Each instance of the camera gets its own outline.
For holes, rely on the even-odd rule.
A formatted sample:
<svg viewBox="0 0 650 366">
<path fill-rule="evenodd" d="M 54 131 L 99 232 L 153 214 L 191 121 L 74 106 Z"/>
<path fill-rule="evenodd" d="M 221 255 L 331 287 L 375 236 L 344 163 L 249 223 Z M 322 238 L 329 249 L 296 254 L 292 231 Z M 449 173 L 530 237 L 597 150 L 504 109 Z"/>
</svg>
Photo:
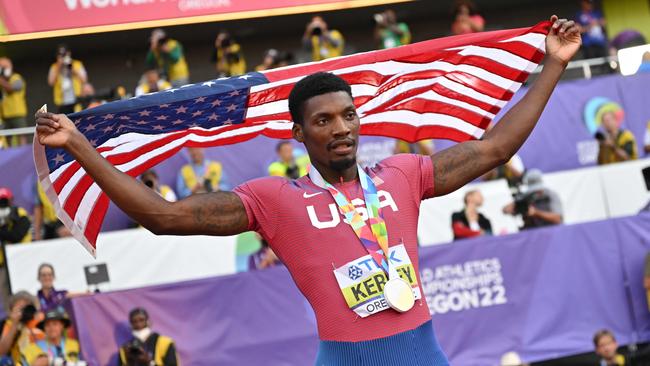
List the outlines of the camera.
<svg viewBox="0 0 650 366">
<path fill-rule="evenodd" d="M 0 226 L 5 226 L 11 214 L 11 208 L 8 204 L 8 200 L 6 199 L 0 199 Z M 2 202 L 5 201 L 7 202 Z"/>
<path fill-rule="evenodd" d="M 210 179 L 206 178 L 205 178 L 203 184 L 206 191 L 207 192 L 212 192 L 213 190 L 212 183 Z"/>
<path fill-rule="evenodd" d="M 530 205 L 532 201 L 532 195 L 528 194 L 518 193 L 513 196 L 514 200 L 514 214 L 523 216 L 527 214 L 529 210 Z"/>
<path fill-rule="evenodd" d="M 20 319 L 20 323 L 25 324 L 33 320 L 37 311 L 36 307 L 32 304 L 27 304 L 22 310 L 22 314 Z"/>
<path fill-rule="evenodd" d="M 594 136 L 597 140 L 601 142 L 605 140 L 605 136 L 602 132 L 598 131 L 597 131 Z"/>
<path fill-rule="evenodd" d="M 143 183 L 150 188 L 154 189 L 154 181 L 150 179 L 146 179 L 148 180 L 144 180 Z"/>
<path fill-rule="evenodd" d="M 164 45 L 168 40 L 168 37 L 162 37 L 157 40 L 157 46 L 160 47 Z"/>
<path fill-rule="evenodd" d="M 126 351 L 128 355 L 132 357 L 136 357 L 142 355 L 144 352 L 144 346 L 143 342 L 142 342 L 136 338 L 133 338 L 126 346 Z"/>
<path fill-rule="evenodd" d="M 5 69 L 7 68 L 0 67 L 0 76 L 8 79 L 11 75 L 10 74 L 10 69 Z"/>
<path fill-rule="evenodd" d="M 322 35 L 322 28 L 318 26 L 312 29 L 312 35 L 314 36 L 318 36 Z"/>
</svg>

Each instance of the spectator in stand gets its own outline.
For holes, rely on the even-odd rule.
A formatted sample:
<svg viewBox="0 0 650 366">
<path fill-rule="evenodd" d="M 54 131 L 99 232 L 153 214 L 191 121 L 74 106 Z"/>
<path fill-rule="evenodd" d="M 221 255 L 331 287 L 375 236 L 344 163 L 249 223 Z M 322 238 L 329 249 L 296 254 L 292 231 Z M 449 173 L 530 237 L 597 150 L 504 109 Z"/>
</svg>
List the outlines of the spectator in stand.
<svg viewBox="0 0 650 366">
<path fill-rule="evenodd" d="M 228 77 L 246 74 L 246 63 L 242 48 L 230 34 L 225 31 L 221 31 L 217 36 L 215 40 L 215 48 L 213 49 L 212 62 L 215 63 L 216 70 L 219 77 Z"/>
<path fill-rule="evenodd" d="M 607 164 L 637 159 L 638 155 L 636 141 L 634 135 L 628 130 L 622 129 L 621 126 L 624 114 L 622 110 L 619 106 L 617 110 L 607 111 L 602 115 L 602 123 L 603 131 L 595 133 L 595 137 L 599 143 L 598 165 Z"/>
<path fill-rule="evenodd" d="M 643 53 L 642 58 L 641 64 L 640 64 L 638 69 L 637 69 L 636 73 L 649 73 L 650 71 L 650 51 L 647 51 Z"/>
<path fill-rule="evenodd" d="M 600 361 L 599 365 L 604 366 L 622 366 L 626 365 L 626 360 L 624 356 L 618 353 L 617 354 L 618 345 L 612 332 L 607 329 L 603 329 L 596 332 L 593 338 L 593 341 L 595 349 L 595 353 L 600 357 Z"/>
<path fill-rule="evenodd" d="M 289 60 L 291 56 L 285 53 L 282 53 L 275 49 L 268 49 L 265 54 L 262 64 L 256 66 L 255 71 L 263 71 L 268 70 L 287 65 Z"/>
<path fill-rule="evenodd" d="M 276 147 L 276 152 L 278 156 L 278 160 L 269 165 L 268 172 L 270 176 L 275 176 L 286 177 L 290 179 L 296 179 L 307 174 L 309 165 L 309 158 L 307 154 L 303 154 L 296 158 L 294 155 L 294 151 L 291 142 L 286 140 L 278 143 Z"/>
<path fill-rule="evenodd" d="M 56 62 L 51 65 L 48 74 L 48 83 L 53 89 L 53 93 L 54 103 L 57 107 L 57 112 L 67 114 L 80 111 L 81 107 L 78 103 L 78 98 L 81 96 L 83 84 L 87 82 L 87 74 L 84 66 L 82 62 L 72 58 L 71 50 L 66 45 L 60 45 L 57 49 L 56 58 Z"/>
<path fill-rule="evenodd" d="M 160 78 L 160 75 L 157 69 L 148 69 L 143 75 L 140 83 L 137 87 L 135 91 L 135 96 L 139 96 L 145 94 L 170 89 L 173 87 L 169 82 L 165 80 Z"/>
<path fill-rule="evenodd" d="M 23 352 L 25 358 L 29 365 L 41 365 L 45 366 L 52 365 L 72 365 L 80 360 L 80 348 L 78 342 L 65 336 L 65 330 L 69 327 L 71 323 L 68 317 L 63 310 L 51 310 L 46 312 L 44 320 L 39 323 L 38 327 L 45 332 L 45 338 L 29 345 Z"/>
<path fill-rule="evenodd" d="M 119 366 L 125 365 L 144 366 L 152 365 L 163 366 L 174 366 L 180 364 L 176 351 L 174 342 L 171 338 L 161 335 L 151 330 L 149 316 L 146 310 L 142 308 L 134 308 L 129 314 L 129 319 L 132 330 L 133 338 L 120 347 L 118 363 Z"/>
<path fill-rule="evenodd" d="M 146 57 L 145 63 L 148 69 L 157 69 L 165 79 L 169 81 L 173 87 L 179 87 L 189 83 L 189 70 L 185 59 L 182 45 L 177 41 L 168 37 L 164 30 L 159 28 L 152 31 L 150 38 L 150 49 Z"/>
<path fill-rule="evenodd" d="M 9 298 L 8 304 L 9 314 L 8 318 L 3 321 L 2 332 L 0 339 L 0 361 L 4 365 L 25 365 L 22 361 L 24 351 L 33 343 L 45 338 L 44 334 L 37 326 L 42 317 L 38 311 L 38 303 L 32 295 L 25 291 L 20 291 Z M 14 363 L 6 363 L 10 361 Z"/>
<path fill-rule="evenodd" d="M 432 140 L 421 140 L 415 143 L 409 143 L 405 141 L 397 139 L 395 145 L 394 154 L 403 154 L 407 153 L 425 155 L 432 155 L 434 151 L 435 147 Z"/>
<path fill-rule="evenodd" d="M 53 266 L 48 263 L 42 263 L 38 268 L 38 280 L 41 285 L 41 289 L 38 290 L 37 295 L 38 301 L 39 299 L 40 308 L 43 313 L 47 313 L 54 310 L 64 311 L 63 304 L 67 298 L 71 297 L 67 290 L 56 290 L 53 285 L 55 278 L 55 274 Z"/>
<path fill-rule="evenodd" d="M 485 235 L 492 235 L 492 227 L 490 221 L 477 210 L 483 205 L 483 197 L 480 191 L 476 190 L 470 190 L 465 194 L 464 199 L 465 206 L 463 210 L 453 213 L 451 218 L 452 224 L 452 228 L 454 235 L 454 240 Z"/>
<path fill-rule="evenodd" d="M 484 30 L 485 22 L 484 18 L 479 14 L 476 6 L 472 0 L 456 0 L 452 8 L 452 14 L 453 22 L 451 26 L 451 33 L 454 35 L 458 35 L 478 32 L 482 32 Z"/>
<path fill-rule="evenodd" d="M 644 141 L 644 151 L 646 155 L 650 155 L 650 121 L 648 121 L 647 124 L 645 132 Z"/>
<path fill-rule="evenodd" d="M 576 15 L 576 21 L 581 27 L 583 57 L 587 59 L 607 56 L 607 37 L 605 32 L 605 28 L 606 23 L 605 19 L 600 11 L 594 9 L 594 4 L 593 0 L 581 0 L 581 10 Z"/>
<path fill-rule="evenodd" d="M 312 61 L 319 61 L 330 58 L 341 56 L 344 50 L 344 39 L 341 33 L 336 29 L 329 30 L 327 24 L 321 16 L 314 16 L 309 24 L 307 24 L 302 40 L 304 47 L 312 53 Z"/>
<path fill-rule="evenodd" d="M 177 192 L 180 198 L 184 198 L 192 194 L 230 190 L 221 163 L 205 159 L 203 148 L 187 148 L 191 162 L 183 166 L 180 171 L 177 178 Z"/>
<path fill-rule="evenodd" d="M 504 213 L 512 215 L 522 215 L 524 223 L 522 230 L 539 227 L 561 224 L 563 221 L 561 200 L 557 194 L 543 185 L 542 172 L 536 169 L 531 169 L 524 175 L 523 182 L 527 188 L 526 193 L 517 197 L 515 202 L 506 205 L 503 209 Z"/>
<path fill-rule="evenodd" d="M 177 198 L 172 188 L 167 185 L 160 184 L 159 179 L 157 174 L 154 169 L 150 169 L 140 174 L 140 180 L 146 185 L 152 189 L 162 197 L 168 201 L 173 202 L 177 200 Z"/>
<path fill-rule="evenodd" d="M 41 186 L 38 182 L 35 185 L 35 193 L 33 226 L 34 235 L 33 240 L 37 241 L 63 237 L 67 237 L 71 236 L 71 232 L 62 223 L 58 218 L 55 210 Z"/>
<path fill-rule="evenodd" d="M 407 24 L 403 22 L 397 22 L 396 15 L 393 10 L 389 9 L 382 13 L 374 14 L 375 26 L 375 31 L 374 33 L 376 41 L 378 42 L 381 49 L 384 49 L 396 47 L 408 44 L 411 42 L 411 34 Z"/>
<path fill-rule="evenodd" d="M 1 114 L 4 128 L 9 129 L 27 127 L 27 122 L 26 118 L 27 112 L 27 107 L 25 98 L 26 84 L 24 80 L 20 74 L 14 72 L 12 63 L 9 58 L 3 57 L 0 60 L 0 85 L 2 98 L 1 105 Z M 11 140 L 11 145 L 15 146 L 22 145 L 27 143 L 26 134 L 14 136 Z"/>
<path fill-rule="evenodd" d="M 26 210 L 21 207 L 15 206 L 13 204 L 13 194 L 9 188 L 0 188 L 0 243 L 4 244 L 11 243 L 22 243 L 31 241 L 31 234 L 30 232 L 31 224 L 29 216 Z"/>
</svg>

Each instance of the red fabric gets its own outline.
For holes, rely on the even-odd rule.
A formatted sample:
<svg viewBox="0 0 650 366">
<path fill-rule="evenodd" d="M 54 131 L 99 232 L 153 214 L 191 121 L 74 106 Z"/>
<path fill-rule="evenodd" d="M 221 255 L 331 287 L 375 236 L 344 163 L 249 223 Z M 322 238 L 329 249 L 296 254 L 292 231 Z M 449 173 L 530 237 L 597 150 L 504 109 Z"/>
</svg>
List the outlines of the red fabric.
<svg viewBox="0 0 650 366">
<path fill-rule="evenodd" d="M 460 238 L 468 238 L 477 236 L 481 235 L 481 231 L 475 231 L 471 229 L 462 223 L 457 221 L 452 223 L 452 227 L 454 234 L 455 237 Z"/>
<path fill-rule="evenodd" d="M 334 276 L 333 269 L 368 254 L 350 226 L 344 223 L 333 198 L 327 191 L 316 186 L 306 177 L 291 181 L 284 178 L 270 177 L 251 181 L 236 188 L 234 192 L 240 196 L 246 208 L 249 220 L 249 229 L 259 232 L 290 271 L 297 286 L 310 303 L 316 315 L 320 339 L 342 341 L 362 341 L 384 337 L 415 328 L 431 318 L 425 299 L 417 302 L 413 309 L 401 314 L 389 309 L 365 318 L 360 318 L 348 308 Z M 420 200 L 433 197 L 433 167 L 430 157 L 406 154 L 390 157 L 366 172 L 371 176 L 380 178 L 382 182 L 376 182 L 380 203 L 387 204 L 391 202 L 383 191 L 390 194 L 395 204 L 382 208 L 388 231 L 389 246 L 398 245 L 403 241 L 418 276 L 420 285 L 418 260 L 417 233 Z M 335 185 L 338 189 L 343 189 L 356 206 L 363 206 L 363 193 L 359 184 L 355 181 Z M 339 221 L 335 227 L 319 229 L 315 227 L 309 213 L 310 209 L 320 223 L 331 222 L 338 217 Z"/>
</svg>

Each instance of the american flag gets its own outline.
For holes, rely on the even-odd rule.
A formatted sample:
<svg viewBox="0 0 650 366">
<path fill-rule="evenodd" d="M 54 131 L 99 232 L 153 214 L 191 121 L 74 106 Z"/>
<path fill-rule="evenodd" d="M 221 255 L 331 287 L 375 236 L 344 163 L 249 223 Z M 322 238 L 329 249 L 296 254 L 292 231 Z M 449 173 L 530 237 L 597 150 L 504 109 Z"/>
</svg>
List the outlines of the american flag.
<svg viewBox="0 0 650 366">
<path fill-rule="evenodd" d="M 217 79 L 110 103 L 68 116 L 97 150 L 118 169 L 134 177 L 176 153 L 184 146 L 206 147 L 236 143 L 262 135 L 278 138 L 290 138 L 292 123 L 288 110 L 287 98 L 294 84 L 303 77 L 318 71 L 327 71 L 339 75 L 351 85 L 360 120 L 362 134 L 394 137 L 411 142 L 431 138 L 443 138 L 458 141 L 480 138 L 491 121 L 518 89 L 543 58 L 545 39 L 551 22 L 543 22 L 529 28 L 470 34 L 427 41 L 392 49 L 369 52 L 228 78 Z M 95 255 L 95 244 L 110 200 L 67 151 L 42 146 L 34 139 L 34 158 L 40 182 L 56 208 L 59 217 L 91 254 Z"/>
</svg>

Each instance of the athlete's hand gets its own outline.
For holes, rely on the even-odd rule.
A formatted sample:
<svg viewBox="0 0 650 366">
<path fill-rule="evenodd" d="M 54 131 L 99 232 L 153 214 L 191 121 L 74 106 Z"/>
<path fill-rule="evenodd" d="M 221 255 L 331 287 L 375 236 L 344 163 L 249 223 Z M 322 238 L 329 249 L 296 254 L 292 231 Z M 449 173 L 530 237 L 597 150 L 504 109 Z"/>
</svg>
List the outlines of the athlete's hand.
<svg viewBox="0 0 650 366">
<path fill-rule="evenodd" d="M 566 65 L 578 51 L 581 45 L 581 41 L 580 28 L 574 21 L 570 21 L 566 19 L 560 19 L 554 14 L 550 19 L 552 26 L 546 38 L 546 52 L 548 57 L 558 61 Z"/>
<path fill-rule="evenodd" d="M 72 121 L 65 114 L 56 114 L 40 111 L 35 114 L 37 139 L 39 143 L 50 147 L 57 147 L 66 148 L 73 138 L 83 137 L 76 128 Z"/>
</svg>

